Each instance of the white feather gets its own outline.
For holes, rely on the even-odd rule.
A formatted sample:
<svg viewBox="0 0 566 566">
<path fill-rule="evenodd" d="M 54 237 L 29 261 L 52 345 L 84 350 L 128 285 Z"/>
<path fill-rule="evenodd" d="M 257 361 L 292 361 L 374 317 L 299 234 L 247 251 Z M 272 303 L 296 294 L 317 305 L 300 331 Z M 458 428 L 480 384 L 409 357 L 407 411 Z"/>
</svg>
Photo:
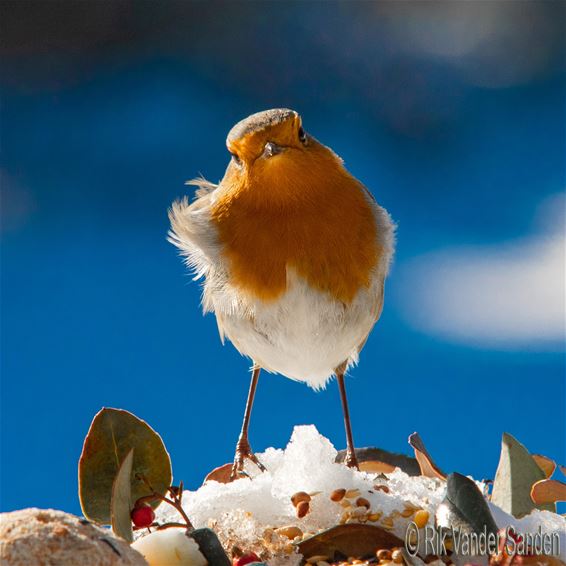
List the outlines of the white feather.
<svg viewBox="0 0 566 566">
<path fill-rule="evenodd" d="M 285 293 L 275 301 L 266 302 L 243 293 L 230 284 L 229 267 L 221 252 L 221 247 L 209 213 L 214 200 L 214 190 L 209 189 L 190 206 L 186 198 L 173 204 L 170 213 L 172 228 L 168 239 L 179 248 L 188 265 L 195 273 L 195 278 L 204 277 L 203 310 L 215 312 L 221 338 L 228 337 L 241 354 L 247 356 L 263 368 L 306 383 L 316 389 L 324 387 L 337 368 L 343 364 L 351 365 L 357 362 L 359 351 L 381 312 L 383 297 L 383 284 L 389 268 L 394 246 L 394 226 L 387 212 L 376 204 L 372 197 L 368 195 L 375 212 L 379 247 L 384 250 L 379 263 L 374 270 L 369 288 L 361 289 L 349 305 L 333 299 L 329 294 L 314 289 L 291 268 L 287 267 L 287 287 Z"/>
</svg>

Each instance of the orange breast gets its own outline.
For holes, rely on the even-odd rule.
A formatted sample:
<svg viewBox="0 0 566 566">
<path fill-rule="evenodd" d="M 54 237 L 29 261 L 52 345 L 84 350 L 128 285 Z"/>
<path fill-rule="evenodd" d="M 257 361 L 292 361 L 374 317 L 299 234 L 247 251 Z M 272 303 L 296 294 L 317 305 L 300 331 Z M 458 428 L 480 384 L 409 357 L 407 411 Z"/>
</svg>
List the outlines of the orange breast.
<svg viewBox="0 0 566 566">
<path fill-rule="evenodd" d="M 254 178 L 241 178 L 234 172 L 227 174 L 220 187 L 218 199 L 213 208 L 212 214 L 229 267 L 232 283 L 244 292 L 266 301 L 277 299 L 286 290 L 286 268 L 291 267 L 315 289 L 328 293 L 337 300 L 349 304 L 360 289 L 369 286 L 372 270 L 376 265 L 382 252 L 377 243 L 376 226 L 372 205 L 362 186 L 342 167 L 334 154 L 326 155 L 322 145 L 320 155 L 313 160 L 312 155 L 294 154 L 287 158 L 262 165 L 254 170 Z"/>
</svg>

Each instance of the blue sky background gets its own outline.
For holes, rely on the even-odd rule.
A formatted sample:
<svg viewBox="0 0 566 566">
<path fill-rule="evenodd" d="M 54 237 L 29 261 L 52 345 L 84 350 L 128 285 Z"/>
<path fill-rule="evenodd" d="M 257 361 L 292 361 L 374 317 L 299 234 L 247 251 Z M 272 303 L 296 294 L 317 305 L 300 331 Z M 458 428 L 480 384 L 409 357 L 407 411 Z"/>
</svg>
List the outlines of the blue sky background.
<svg viewBox="0 0 566 566">
<path fill-rule="evenodd" d="M 223 141 L 232 124 L 250 113 L 272 107 L 291 107 L 302 113 L 305 129 L 343 157 L 349 170 L 365 183 L 398 223 L 398 254 L 387 286 L 384 312 L 347 384 L 356 444 L 410 453 L 406 437 L 416 429 L 441 468 L 485 478 L 495 474 L 502 431 L 511 432 L 531 450 L 566 464 L 564 305 L 541 287 L 526 287 L 516 307 L 547 296 L 552 328 L 539 339 L 546 322 L 534 317 L 531 335 L 502 334 L 496 341 L 476 330 L 456 339 L 419 322 L 417 314 L 447 307 L 430 303 L 422 288 L 434 287 L 443 274 L 411 267 L 444 250 L 466 262 L 465 249 L 492 249 L 529 240 L 540 227 L 539 207 L 565 190 L 563 12 L 558 4 L 542 2 L 430 4 L 426 12 L 419 3 L 141 3 L 88 3 L 56 2 L 10 8 L 2 87 L 1 488 L 1 511 L 37 505 L 79 513 L 75 468 L 91 418 L 103 406 L 124 408 L 147 420 L 162 436 L 172 456 L 175 479 L 194 489 L 210 469 L 232 459 L 248 387 L 248 363 L 229 345 L 221 346 L 213 316 L 201 317 L 198 285 L 192 282 L 171 244 L 166 243 L 168 205 L 176 198 L 192 191 L 183 182 L 200 173 L 214 181 L 220 179 L 229 158 Z M 256 451 L 285 445 L 295 424 L 314 423 L 339 449 L 345 444 L 338 392 L 334 381 L 320 394 L 277 375 L 262 375 L 252 419 L 251 442 Z M 562 219 L 564 200 L 553 200 Z M 460 304 L 466 308 L 467 289 L 462 289 Z M 503 302 L 508 290 L 497 289 Z"/>
</svg>

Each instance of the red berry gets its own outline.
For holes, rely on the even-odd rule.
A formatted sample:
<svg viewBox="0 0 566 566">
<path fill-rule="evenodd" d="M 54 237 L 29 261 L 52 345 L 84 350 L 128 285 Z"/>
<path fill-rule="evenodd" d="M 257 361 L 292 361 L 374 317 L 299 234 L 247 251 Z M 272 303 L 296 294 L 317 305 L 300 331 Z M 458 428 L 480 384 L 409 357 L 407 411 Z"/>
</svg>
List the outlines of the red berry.
<svg viewBox="0 0 566 566">
<path fill-rule="evenodd" d="M 246 554 L 245 554 L 240 557 L 233 560 L 233 566 L 244 566 L 248 564 L 256 562 L 260 562 L 260 559 L 255 553 L 251 552 Z"/>
<path fill-rule="evenodd" d="M 139 528 L 143 528 L 148 527 L 153 523 L 155 518 L 155 514 L 151 506 L 144 504 L 134 508 L 131 512 L 131 518 L 134 525 Z"/>
<path fill-rule="evenodd" d="M 519 544 L 523 541 L 523 537 L 518 533 L 515 531 L 513 527 L 509 527 L 508 532 L 509 537 Z"/>
</svg>

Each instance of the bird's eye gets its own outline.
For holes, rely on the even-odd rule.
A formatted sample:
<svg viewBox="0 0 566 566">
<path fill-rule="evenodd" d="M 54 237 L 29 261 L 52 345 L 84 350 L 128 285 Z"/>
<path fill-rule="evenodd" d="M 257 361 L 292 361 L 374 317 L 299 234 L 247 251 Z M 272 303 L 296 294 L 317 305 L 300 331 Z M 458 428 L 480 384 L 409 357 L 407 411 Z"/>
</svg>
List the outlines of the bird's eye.
<svg viewBox="0 0 566 566">
<path fill-rule="evenodd" d="M 306 144 L 307 140 L 307 135 L 303 127 L 300 127 L 298 131 L 298 137 L 300 142 L 304 145 Z"/>
<path fill-rule="evenodd" d="M 235 153 L 231 153 L 232 159 L 236 165 L 241 166 L 241 160 L 239 156 Z"/>
</svg>

